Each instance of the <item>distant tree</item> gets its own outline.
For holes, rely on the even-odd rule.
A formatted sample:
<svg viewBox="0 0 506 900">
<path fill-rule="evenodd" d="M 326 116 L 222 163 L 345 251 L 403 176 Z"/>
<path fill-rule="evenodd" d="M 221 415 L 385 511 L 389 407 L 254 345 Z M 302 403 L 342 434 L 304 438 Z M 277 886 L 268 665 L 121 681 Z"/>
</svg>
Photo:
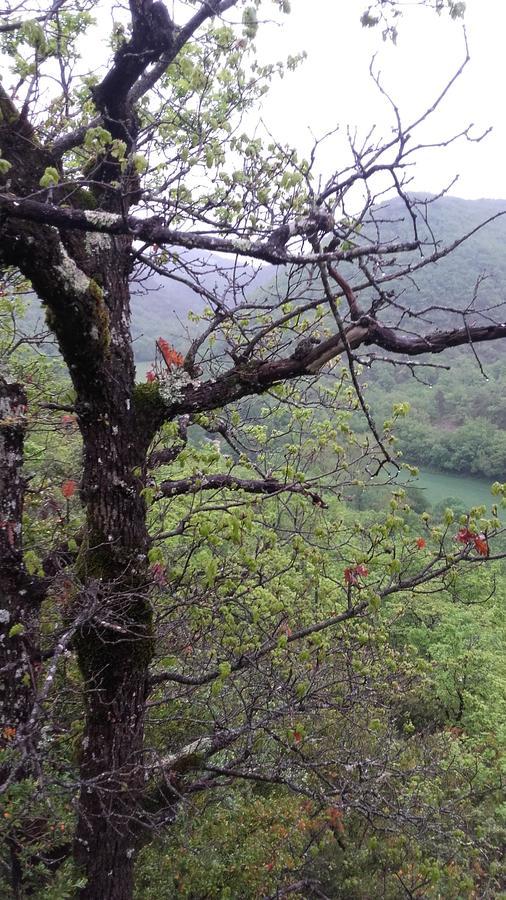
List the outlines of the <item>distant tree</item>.
<svg viewBox="0 0 506 900">
<path fill-rule="evenodd" d="M 0 552 L 3 787 L 25 810 L 7 821 L 11 889 L 21 897 L 28 866 L 54 870 L 72 850 L 78 873 L 73 888 L 83 898 L 128 900 L 132 895 L 135 853 L 152 831 L 171 824 L 185 795 L 240 777 L 287 783 L 319 768 L 295 749 L 305 740 L 297 709 L 328 707 L 317 640 L 302 652 L 297 671 L 279 661 L 283 653 L 347 622 L 358 622 L 384 598 L 443 576 L 462 560 L 478 559 L 476 538 L 445 550 L 442 536 L 433 546 L 434 562 L 414 565 L 413 547 L 394 557 L 382 544 L 393 540 L 396 517 L 370 545 L 382 562 L 369 582 L 366 544 L 350 539 L 345 548 L 335 522 L 327 535 L 337 553 L 328 573 L 312 542 L 316 522 L 301 510 L 324 508 L 327 490 L 346 496 L 350 462 L 357 458 L 363 478 L 392 461 L 391 422 L 378 430 L 358 387 L 357 368 L 387 353 L 407 360 L 461 345 L 506 337 L 505 322 L 474 321 L 470 306 L 446 331 L 408 327 L 396 281 L 441 258 L 453 249 L 419 237 L 418 223 L 428 208 L 406 194 L 405 172 L 416 145 L 416 131 L 427 115 L 403 123 L 393 103 L 394 131 L 383 141 L 350 141 L 350 157 L 320 185 L 316 144 L 308 160 L 242 123 L 278 70 L 254 60 L 259 17 L 289 11 L 287 2 L 180 1 L 175 22 L 162 2 L 131 0 L 129 5 L 72 0 L 13 4 L 0 25 L 5 76 L 0 85 L 0 257 L 7 295 L 19 273 L 40 297 L 73 385 L 72 398 L 48 397 L 48 384 L 20 384 L 9 342 L 0 383 Z M 130 327 L 130 284 L 142 270 L 191 286 L 206 305 L 197 335 L 187 346 L 172 347 L 162 338 L 147 383 L 137 384 Z M 82 474 L 61 479 L 59 502 L 49 496 L 33 527 L 22 516 L 35 488 L 23 471 L 23 455 L 38 459 L 45 445 L 23 447 L 36 410 L 57 437 L 45 452 L 54 452 L 77 427 L 82 441 Z M 51 816 L 65 792 L 78 808 L 75 834 L 47 854 L 31 851 L 48 825 L 44 815 L 28 816 L 32 790 L 40 792 L 48 779 L 57 786 Z M 267 462 L 268 411 L 239 402 L 267 394 L 271 410 L 284 404 L 274 448 L 298 427 L 310 444 L 288 446 L 281 465 Z M 402 199 L 412 235 L 384 240 L 385 209 L 377 204 L 388 186 Z M 254 512 L 229 514 L 249 498 L 292 495 L 297 500 L 293 515 L 281 503 L 256 532 Z M 361 409 L 370 429 L 366 447 L 357 445 L 338 407 Z M 331 679 L 357 681 L 347 662 L 346 641 L 339 631 Z M 191 457 L 187 431 L 198 424 L 212 439 L 200 456 Z M 256 294 L 252 265 L 275 266 L 269 290 Z M 321 481 L 301 469 L 332 450 L 333 463 Z M 88 63 L 106 29 L 110 29 L 108 50 L 92 75 Z M 335 423 L 317 425 L 311 411 L 326 402 Z M 283 596 L 295 592 L 297 622 L 287 623 Z M 325 605 L 315 587 L 317 577 L 328 578 Z M 223 534 L 212 517 L 213 503 L 223 510 Z M 46 554 L 34 542 L 42 520 Z M 277 737 L 262 758 L 262 734 Z M 59 749 L 70 737 L 75 745 L 64 761 Z M 235 685 L 213 708 L 224 683 Z M 228 448 L 225 463 L 213 440 Z M 320 739 L 332 742 L 323 720 Z M 280 550 L 283 533 L 293 541 Z M 374 24 L 373 7 L 363 24 Z M 83 519 L 76 516 L 77 492 Z"/>
</svg>

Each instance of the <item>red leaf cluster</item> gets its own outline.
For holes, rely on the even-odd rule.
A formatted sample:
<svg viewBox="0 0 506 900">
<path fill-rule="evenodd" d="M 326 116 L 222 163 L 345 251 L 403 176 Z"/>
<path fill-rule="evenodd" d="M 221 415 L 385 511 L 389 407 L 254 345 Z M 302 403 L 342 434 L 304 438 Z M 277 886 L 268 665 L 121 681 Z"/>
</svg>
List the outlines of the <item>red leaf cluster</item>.
<svg viewBox="0 0 506 900">
<path fill-rule="evenodd" d="M 76 488 L 76 482 L 72 480 L 66 480 L 61 486 L 61 491 L 63 495 L 66 499 L 70 499 L 74 495 Z"/>
<path fill-rule="evenodd" d="M 359 564 L 354 567 L 349 567 L 344 570 L 344 577 L 346 584 L 353 585 L 357 585 L 359 576 L 365 577 L 368 575 L 368 571 L 367 567 L 363 564 Z"/>
<path fill-rule="evenodd" d="M 177 351 L 164 339 L 159 337 L 157 341 L 157 346 L 166 364 L 169 368 L 172 366 L 181 368 L 184 363 L 184 356 Z"/>
<path fill-rule="evenodd" d="M 475 548 L 479 554 L 485 557 L 489 557 L 489 547 L 488 542 L 484 534 L 480 533 L 474 537 L 474 544 Z"/>
<path fill-rule="evenodd" d="M 343 818 L 343 814 L 341 810 L 336 806 L 332 806 L 327 809 L 327 817 L 331 828 L 335 829 L 341 833 L 345 832 L 344 831 Z"/>
<path fill-rule="evenodd" d="M 481 556 L 488 557 L 490 552 L 488 542 L 485 534 L 474 532 L 466 527 L 462 527 L 456 535 L 456 540 L 464 544 L 473 544 L 476 550 Z"/>
</svg>

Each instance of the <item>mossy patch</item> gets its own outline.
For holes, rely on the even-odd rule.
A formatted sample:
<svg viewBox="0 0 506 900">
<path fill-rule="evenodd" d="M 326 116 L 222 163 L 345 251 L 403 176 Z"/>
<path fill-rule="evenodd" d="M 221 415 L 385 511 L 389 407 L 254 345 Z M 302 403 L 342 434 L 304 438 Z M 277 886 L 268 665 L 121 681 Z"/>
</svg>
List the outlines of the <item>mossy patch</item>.
<svg viewBox="0 0 506 900">
<path fill-rule="evenodd" d="M 76 635 L 76 645 L 79 667 L 84 679 L 107 690 L 122 682 L 125 676 L 144 671 L 153 657 L 154 646 L 151 605 L 146 597 L 141 597 L 137 591 L 143 579 L 140 574 L 127 565 L 129 557 L 126 553 L 120 554 L 113 547 L 106 545 L 92 546 L 89 540 L 83 541 L 75 569 L 81 580 L 101 582 L 96 591 L 103 594 L 102 612 L 98 616 L 98 621 L 83 626 Z"/>
<path fill-rule="evenodd" d="M 136 423 L 140 433 L 144 435 L 152 436 L 165 419 L 166 411 L 166 404 L 160 393 L 158 382 L 147 383 L 147 382 L 135 386 L 132 396 L 132 402 L 136 419 Z"/>
<path fill-rule="evenodd" d="M 114 628 L 96 623 L 83 626 L 76 635 L 75 643 L 79 668 L 85 682 L 97 688 L 113 692 L 124 684 L 126 678 L 132 678 L 138 673 L 145 672 L 154 655 L 154 641 L 152 623 L 152 610 L 147 600 L 138 599 L 118 611 L 114 618 Z"/>
</svg>

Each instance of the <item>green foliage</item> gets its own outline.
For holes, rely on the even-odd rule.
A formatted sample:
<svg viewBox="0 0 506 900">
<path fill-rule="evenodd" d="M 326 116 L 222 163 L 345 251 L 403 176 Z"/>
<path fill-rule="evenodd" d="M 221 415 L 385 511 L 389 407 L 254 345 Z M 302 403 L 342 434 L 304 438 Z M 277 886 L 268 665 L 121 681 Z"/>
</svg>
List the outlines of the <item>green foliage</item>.
<svg viewBox="0 0 506 900">
<path fill-rule="evenodd" d="M 331 403 L 332 415 L 326 419 L 303 388 L 278 387 L 274 404 L 249 403 L 246 422 L 240 407 L 229 412 L 229 426 L 238 430 L 249 451 L 238 455 L 222 440 L 192 439 L 169 468 L 154 470 L 145 492 L 153 535 L 168 533 L 149 548 L 149 564 L 164 574 L 155 599 L 155 624 L 159 631 L 155 672 L 191 675 L 215 669 L 217 677 L 193 692 L 191 704 L 180 694 L 154 691 L 146 738 L 153 751 L 165 752 L 168 733 L 173 746 L 183 746 L 219 727 L 242 728 L 244 703 L 272 713 L 281 698 L 287 709 L 264 728 L 258 723 L 234 753 L 247 755 L 254 748 L 256 770 L 267 779 L 215 790 L 214 797 L 189 796 L 171 829 L 141 851 L 137 865 L 137 897 L 258 897 L 303 879 L 317 881 L 329 897 L 397 897 L 400 882 L 428 897 L 472 897 L 473 891 L 494 896 L 502 877 L 500 850 L 505 834 L 498 794 L 504 765 L 506 673 L 499 654 L 506 628 L 499 564 L 485 571 L 476 555 L 459 577 L 452 568 L 424 590 L 399 587 L 423 568 L 456 556 L 459 509 L 418 514 L 409 506 L 409 488 L 385 489 L 374 509 L 367 493 L 361 513 L 349 507 L 347 486 L 329 498 L 329 510 L 320 510 L 304 496 L 269 501 L 235 491 L 220 499 L 204 492 L 160 502 L 157 486 L 167 478 L 203 478 L 215 472 L 251 478 L 259 464 L 277 478 L 319 488 L 358 476 L 354 457 L 363 455 L 367 440 L 350 427 L 354 404 L 344 370 L 337 387 L 319 387 L 319 400 Z M 79 444 L 74 423 L 48 411 L 42 430 L 34 424 L 27 443 L 34 488 L 28 502 L 26 535 L 37 567 L 50 534 L 75 543 L 82 519 L 77 495 L 64 505 L 60 484 L 77 473 Z M 60 793 L 35 847 L 47 853 L 73 825 L 72 794 L 82 734 L 78 700 L 79 675 L 72 657 L 59 671 L 52 695 L 52 726 L 47 730 L 48 778 L 54 765 L 69 787 Z M 44 646 L 51 646 L 72 601 L 72 586 L 62 579 L 45 609 L 42 624 Z M 71 897 L 79 880 L 65 864 L 49 887 L 44 869 L 33 864 L 29 879 L 42 898 Z M 17 372 L 34 373 L 41 364 L 46 388 L 69 393 L 51 363 L 26 351 L 9 363 Z M 368 603 L 368 613 L 293 641 L 293 632 L 330 619 L 346 609 L 348 591 L 352 601 Z M 157 384 L 140 384 L 134 397 L 142 415 L 158 415 L 160 400 Z M 27 794 L 7 796 L 6 837 L 26 815 Z M 499 526 L 497 518 L 478 507 L 463 516 L 467 527 L 492 534 Z M 253 668 L 235 672 L 234 663 L 259 651 L 271 639 L 272 651 Z M 410 421 L 406 399 L 389 397 L 397 405 L 385 424 L 389 435 L 395 420 Z M 312 799 L 293 795 L 281 782 L 296 782 Z M 164 426 L 164 442 L 177 441 L 177 426 Z M 216 420 L 210 415 L 199 418 L 200 428 L 212 430 Z M 231 761 L 224 750 L 212 763 L 226 768 Z M 365 572 L 348 584 L 345 570 Z M 37 403 L 45 400 L 37 381 Z"/>
<path fill-rule="evenodd" d="M 434 371 L 426 376 L 430 381 L 431 387 L 418 384 L 408 373 L 397 372 L 395 382 L 389 370 L 378 369 L 368 395 L 378 418 L 388 412 L 393 402 L 400 402 L 401 398 L 409 399 L 411 410 L 402 426 L 397 430 L 398 446 L 406 459 L 432 469 L 479 476 L 492 480 L 502 476 L 506 469 L 506 439 L 503 431 L 506 421 L 506 371 L 501 361 L 485 362 L 487 381 L 480 373 L 474 360 L 462 351 L 449 357 L 450 371 Z M 465 384 L 465 398 L 461 392 Z"/>
<path fill-rule="evenodd" d="M 158 439 L 174 451 L 170 466 L 135 465 L 129 485 L 111 470 L 111 497 L 140 496 L 147 508 L 151 542 L 115 549 L 113 538 L 87 528 L 77 485 L 81 475 L 79 427 L 95 416 L 103 428 L 108 413 L 78 405 L 56 359 L 38 353 L 45 339 L 29 337 L 23 324 L 25 285 L 9 272 L 0 299 L 0 359 L 9 377 L 27 384 L 26 499 L 23 530 L 27 574 L 51 581 L 40 622 L 41 650 L 30 677 L 43 688 L 34 710 L 40 720 L 35 757 L 39 778 L 13 778 L 7 789 L 1 829 L 7 872 L 13 845 L 27 873 L 26 892 L 50 900 L 73 896 L 84 884 L 66 861 L 54 876 L 44 864 L 73 830 L 77 795 L 83 742 L 83 676 L 99 691 L 121 683 L 126 665 L 141 676 L 139 692 L 157 639 L 146 726 L 146 804 L 132 820 L 132 855 L 138 852 L 137 897 L 256 898 L 291 891 L 302 899 L 315 882 L 334 898 L 493 897 L 504 881 L 504 811 L 500 791 L 504 775 L 506 672 L 499 650 L 506 632 L 502 562 L 485 560 L 489 549 L 504 550 L 498 509 L 469 508 L 447 500 L 429 512 L 411 488 L 395 482 L 364 418 L 348 370 L 337 363 L 330 377 L 274 386 L 267 396 L 161 428 Z M 45 189 L 72 187 L 68 200 L 87 208 L 97 166 L 115 164 L 118 179 L 142 173 L 146 197 L 161 197 L 173 228 L 204 221 L 243 236 L 242 251 L 272 224 L 272 209 L 283 223 L 301 214 L 313 199 L 308 183 L 309 161 L 264 135 L 245 131 L 241 120 L 272 82 L 303 57 L 290 57 L 285 64 L 261 65 L 250 54 L 259 27 L 258 2 L 243 5 L 239 33 L 221 21 L 210 23 L 199 40 L 185 46 L 160 78 L 158 99 L 137 103 L 135 125 L 149 149 L 145 157 L 95 123 L 94 76 L 74 83 L 46 109 L 49 147 L 69 126 L 87 129 L 83 142 L 63 154 L 62 172 L 49 165 L 38 182 Z M 384 447 L 401 448 L 412 476 L 415 463 L 500 479 L 493 490 L 499 502 L 504 494 L 506 405 L 504 366 L 491 362 L 495 399 L 457 353 L 458 377 L 432 372 L 432 394 L 384 369 L 367 393 Z M 0 39 L 17 81 L 29 80 L 46 61 L 68 73 L 79 57 L 79 37 L 91 20 L 85 9 L 58 10 L 58 29 L 31 21 Z M 263 272 L 250 289 L 252 270 L 246 266 L 237 292 L 252 297 L 259 360 L 270 360 L 316 328 L 326 338 L 329 319 L 317 309 L 296 317 L 277 342 L 269 330 L 277 314 L 269 300 L 271 274 Z M 167 408 L 157 379 L 137 385 L 116 421 L 135 420 L 128 452 L 162 421 Z M 187 281 L 205 296 L 204 277 L 187 275 L 188 261 L 172 249 L 153 249 L 152 262 L 173 267 L 177 313 L 192 313 L 191 325 L 214 320 L 207 298 L 191 309 Z M 108 289 L 93 278 L 85 291 L 98 310 L 100 349 L 127 361 L 129 348 L 120 344 L 122 323 L 109 330 Z M 203 354 L 204 379 L 221 371 L 224 345 L 241 348 L 247 321 L 225 319 L 213 363 Z M 3 728 L 0 766 L 23 767 L 24 740 L 9 723 Z M 479 259 L 469 253 L 446 272 L 454 295 L 469 281 Z M 141 325 L 147 336 L 139 356 L 150 360 L 160 328 L 159 312 Z M 385 8 L 397 16 L 397 6 L 380 2 L 363 14 L 364 26 L 377 25 Z M 273 496 L 241 489 L 241 482 L 263 478 L 278 487 Z M 280 279 L 283 315 L 292 311 L 291 272 Z M 128 32 L 116 24 L 110 44 L 119 56 Z M 498 272 L 503 275 L 502 232 L 492 232 Z M 462 225 L 461 206 L 448 202 L 446 225 Z M 113 702 L 106 721 L 114 757 L 116 708 Z M 213 475 L 231 478 L 227 491 L 207 490 Z M 422 289 L 432 296 L 441 286 L 440 270 Z M 435 2 L 458 18 L 464 4 Z M 311 286 L 298 282 L 294 297 L 311 297 Z M 25 626 L 14 620 L 7 636 L 25 636 Z M 99 485 L 85 484 L 90 512 Z M 384 480 L 384 491 L 374 493 L 373 470 Z M 220 286 L 226 299 L 232 280 L 226 272 Z M 134 557 L 136 578 L 123 577 Z M 105 235 L 93 235 L 98 256 Z M 412 308 L 420 311 L 426 299 L 417 296 Z M 113 198 L 120 180 L 106 187 Z M 124 638 L 134 650 L 126 660 Z"/>
<path fill-rule="evenodd" d="M 169 839 L 158 843 L 142 852 L 138 865 L 136 897 L 149 899 L 158 897 L 164 900 L 177 896 L 189 899 L 198 896 L 206 896 L 210 898 L 259 897 L 275 889 L 281 879 L 285 881 L 288 873 L 298 867 L 298 856 L 303 853 L 308 834 L 306 826 L 309 821 L 296 800 L 280 791 L 265 791 L 245 788 L 232 794 L 228 800 L 211 805 L 197 801 L 187 815 L 183 815 L 177 829 Z M 157 872 L 153 878 L 153 865 Z"/>
<path fill-rule="evenodd" d="M 405 591 L 379 602 L 380 585 L 407 578 L 437 554 L 447 559 L 456 551 L 454 512 L 443 508 L 437 517 L 416 516 L 408 507 L 405 490 L 396 489 L 385 511 L 385 496 L 372 518 L 368 509 L 359 517 L 336 500 L 327 513 L 311 512 L 299 500 L 291 507 L 298 525 L 286 539 L 292 516 L 240 495 L 208 511 L 205 497 L 171 501 L 162 519 L 169 530 L 190 514 L 184 545 L 171 541 L 151 558 L 167 571 L 167 584 L 162 590 L 160 614 L 169 627 L 167 648 L 160 647 L 159 671 L 189 672 L 204 658 L 212 658 L 218 674 L 214 683 L 201 691 L 192 711 L 176 700 L 164 710 L 173 734 L 177 722 L 180 744 L 207 731 L 211 721 L 224 715 L 229 729 L 240 723 L 240 710 L 233 697 L 268 691 L 268 680 L 275 676 L 278 692 L 290 684 L 293 712 L 286 726 L 260 732 L 255 745 L 257 765 L 271 768 L 281 746 L 292 751 L 291 778 L 297 770 L 298 746 L 306 759 L 349 798 L 346 809 L 303 803 L 268 783 L 250 792 L 237 784 L 211 802 L 191 803 L 167 839 L 142 852 L 138 867 L 138 896 L 167 896 L 254 897 L 302 878 L 317 879 L 328 896 L 365 898 L 375 894 L 397 898 L 401 879 L 411 891 L 423 890 L 426 897 L 471 897 L 476 890 L 495 892 L 502 878 L 499 848 L 505 836 L 498 808 L 506 735 L 504 731 L 506 672 L 497 660 L 506 629 L 503 592 L 486 601 L 502 571 L 471 567 L 458 578 L 451 573 L 427 590 Z M 354 590 L 369 602 L 371 616 L 291 644 L 292 631 L 331 616 L 339 607 L 345 566 L 366 563 L 368 573 Z M 262 460 L 288 460 L 295 450 L 297 429 L 307 430 L 311 412 L 295 409 L 290 419 L 283 410 L 274 428 L 252 422 L 246 429 Z M 228 470 L 233 461 L 213 445 L 189 446 L 177 459 L 181 475 Z M 314 442 L 320 446 L 322 469 L 338 433 L 351 453 L 357 437 L 343 430 L 346 416 L 318 424 L 319 439 L 306 436 L 305 451 L 310 455 Z M 377 773 L 373 766 L 369 782 L 358 759 L 383 759 L 388 756 L 388 773 L 380 769 L 385 785 L 366 825 L 359 811 L 361 782 L 378 791 Z M 278 634 L 268 671 L 232 676 L 233 659 L 256 652 L 271 633 Z M 331 666 L 335 688 L 330 706 L 313 715 L 319 697 L 314 674 Z M 150 728 L 150 742 L 164 741 L 164 719 L 158 713 Z M 466 521 L 481 529 L 495 527 L 477 507 Z M 395 809 L 406 813 L 384 829 L 391 790 L 395 796 Z M 245 456 L 232 469 L 244 477 L 251 465 Z M 413 823 L 427 814 L 430 824 L 423 836 Z M 153 877 L 153 859 L 161 860 L 159 877 Z M 165 601 L 174 612 L 174 620 L 163 611 Z M 271 850 L 273 833 L 277 835 L 275 856 Z M 315 787 L 306 773 L 305 788 Z M 179 647 L 173 636 L 180 629 Z"/>
<path fill-rule="evenodd" d="M 59 174 L 57 169 L 53 167 L 47 167 L 44 172 L 39 181 L 40 186 L 44 188 L 49 188 L 55 186 L 59 181 Z"/>
<path fill-rule="evenodd" d="M 243 13 L 243 17 L 244 33 L 249 39 L 253 39 L 256 35 L 258 27 L 256 12 L 255 7 L 246 7 Z"/>
</svg>

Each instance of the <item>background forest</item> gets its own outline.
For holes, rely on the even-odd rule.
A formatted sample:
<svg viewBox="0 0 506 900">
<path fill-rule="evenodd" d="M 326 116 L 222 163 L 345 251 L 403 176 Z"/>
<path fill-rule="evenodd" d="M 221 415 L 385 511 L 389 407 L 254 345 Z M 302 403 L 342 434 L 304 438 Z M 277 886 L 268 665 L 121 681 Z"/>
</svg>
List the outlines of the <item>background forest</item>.
<svg viewBox="0 0 506 900">
<path fill-rule="evenodd" d="M 408 369 L 377 362 L 373 368 L 365 368 L 362 379 L 367 385 L 367 399 L 379 422 L 389 417 L 393 403 L 409 402 L 411 413 L 396 434 L 399 448 L 411 463 L 438 471 L 477 476 L 489 481 L 502 480 L 506 469 L 506 394 L 504 352 L 499 343 L 480 348 L 481 365 L 467 349 L 452 352 L 439 369 L 426 369 L 420 382 Z M 403 285 L 399 304 L 413 312 L 427 309 L 431 320 L 443 327 L 452 317 L 442 306 L 462 310 L 470 300 L 469 286 L 477 286 L 478 308 L 501 306 L 506 279 L 506 260 L 503 250 L 506 239 L 506 222 L 499 218 L 448 257 L 418 273 L 415 285 Z M 132 329 L 137 370 L 141 378 L 152 368 L 157 338 L 162 335 L 176 346 L 185 346 L 198 332 L 201 321 L 208 319 L 210 311 L 204 299 L 196 297 L 190 285 L 142 272 L 134 286 L 132 309 Z M 431 225 L 441 240 L 449 243 L 504 209 L 504 200 L 469 201 L 451 197 L 441 197 L 431 207 Z M 251 272 L 252 284 L 249 292 L 267 303 L 275 278 L 273 268 L 268 265 Z M 23 325 L 25 331 L 34 333 L 44 328 L 44 315 L 39 303 L 26 298 Z M 216 274 L 216 259 L 208 255 L 201 263 L 200 282 L 212 287 Z M 388 210 L 397 230 L 402 213 L 400 206 L 390 202 Z M 48 340 L 44 352 L 57 354 L 57 347 Z M 368 424 L 358 416 L 354 427 L 363 430 Z M 399 231 L 407 233 L 406 223 Z"/>
</svg>

